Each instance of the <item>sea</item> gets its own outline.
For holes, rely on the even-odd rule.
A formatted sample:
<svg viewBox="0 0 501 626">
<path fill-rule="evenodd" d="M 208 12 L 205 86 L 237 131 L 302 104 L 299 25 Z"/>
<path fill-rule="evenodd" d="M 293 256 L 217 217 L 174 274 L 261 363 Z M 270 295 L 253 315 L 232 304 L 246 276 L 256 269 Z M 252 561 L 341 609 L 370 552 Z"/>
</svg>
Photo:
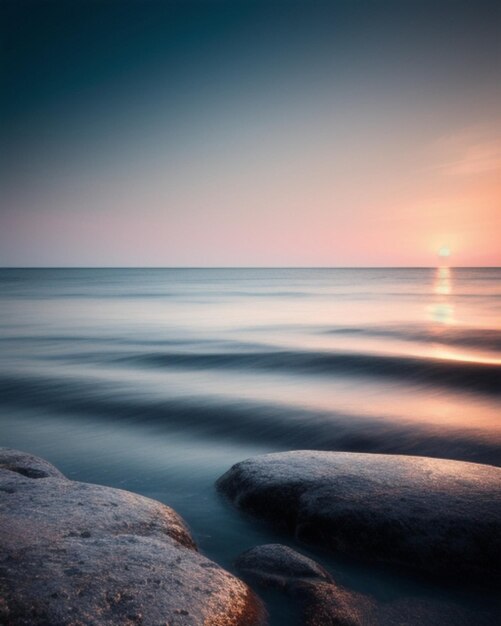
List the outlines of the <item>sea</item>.
<svg viewBox="0 0 501 626">
<path fill-rule="evenodd" d="M 333 556 L 327 556 L 235 511 L 215 490 L 214 481 L 238 461 L 263 453 L 299 449 L 332 450 L 419 455 L 501 465 L 501 268 L 455 268 L 444 266 L 431 268 L 375 269 L 250 269 L 0 269 L 0 445 L 24 450 L 48 459 L 70 478 L 134 491 L 170 505 L 185 518 L 202 552 L 233 572 L 235 559 L 243 550 L 262 543 L 281 542 L 300 550 L 326 565 L 340 585 L 372 598 L 382 608 L 382 623 L 393 623 L 390 616 L 402 606 L 425 606 L 426 623 L 443 623 L 443 611 L 457 611 L 458 620 L 485 602 L 485 597 L 435 586 Z M 293 625 L 297 622 L 293 601 L 273 592 L 264 592 L 273 626 Z"/>
</svg>

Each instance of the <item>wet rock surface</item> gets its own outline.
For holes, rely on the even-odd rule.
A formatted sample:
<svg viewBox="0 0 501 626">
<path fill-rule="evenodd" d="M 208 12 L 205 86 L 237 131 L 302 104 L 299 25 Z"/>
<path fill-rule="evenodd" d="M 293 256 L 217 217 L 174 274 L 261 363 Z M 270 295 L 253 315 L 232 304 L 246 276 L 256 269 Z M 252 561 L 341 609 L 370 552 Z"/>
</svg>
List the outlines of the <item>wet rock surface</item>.
<svg viewBox="0 0 501 626">
<path fill-rule="evenodd" d="M 237 464 L 219 479 L 218 488 L 239 508 L 294 533 L 298 539 L 316 544 L 326 549 L 366 560 L 392 564 L 446 578 L 462 578 L 463 583 L 473 579 L 489 586 L 500 580 L 501 548 L 501 469 L 490 466 L 446 460 L 406 456 L 333 452 L 295 451 L 258 456 Z"/>
<path fill-rule="evenodd" d="M 367 602 L 354 601 L 354 596 L 339 588 L 325 569 L 313 560 L 286 546 L 279 544 L 268 544 L 255 547 L 241 554 L 236 562 L 237 568 L 245 579 L 265 587 L 274 587 L 284 591 L 300 604 L 302 615 L 302 622 L 307 626 L 357 626 L 361 624 L 360 610 Z"/>
<path fill-rule="evenodd" d="M 245 584 L 199 553 L 186 525 L 176 512 L 160 503 L 126 491 L 67 480 L 58 470 L 42 459 L 16 451 L 0 448 L 0 623 L 12 625 L 113 625 L 226 626 L 251 626 L 263 623 L 263 612 L 260 602 Z"/>
</svg>

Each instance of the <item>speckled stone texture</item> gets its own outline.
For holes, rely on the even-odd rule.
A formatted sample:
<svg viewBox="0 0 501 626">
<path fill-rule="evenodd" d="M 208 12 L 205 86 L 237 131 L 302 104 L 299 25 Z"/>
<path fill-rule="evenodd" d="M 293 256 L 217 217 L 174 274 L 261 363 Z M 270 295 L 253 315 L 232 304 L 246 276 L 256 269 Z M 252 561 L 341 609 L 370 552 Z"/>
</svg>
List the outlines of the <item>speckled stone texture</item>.
<svg viewBox="0 0 501 626">
<path fill-rule="evenodd" d="M 239 556 L 235 564 L 244 578 L 265 587 L 274 587 L 284 591 L 301 604 L 302 622 L 305 626 L 360 626 L 362 622 L 359 612 L 361 608 L 366 608 L 367 602 L 362 602 L 340 588 L 325 569 L 313 560 L 284 545 L 278 544 L 267 544 L 250 549 Z"/>
<path fill-rule="evenodd" d="M 161 503 L 121 490 L 70 481 L 46 461 L 17 451 L 0 448 L 0 623 L 12 626 L 28 625 L 63 626 L 115 625 L 172 626 L 254 626 L 265 622 L 261 603 L 245 584 L 199 553 L 185 524 L 176 512 Z"/>
<path fill-rule="evenodd" d="M 473 579 L 487 585 L 496 585 L 500 578 L 501 556 L 501 469 L 485 465 L 419 457 L 336 452 L 295 451 L 260 456 L 238 463 L 219 479 L 218 488 L 239 508 L 293 532 L 298 539 L 314 543 L 327 549 L 368 560 L 390 563 L 441 577 L 460 578 L 464 582 Z"/>
</svg>

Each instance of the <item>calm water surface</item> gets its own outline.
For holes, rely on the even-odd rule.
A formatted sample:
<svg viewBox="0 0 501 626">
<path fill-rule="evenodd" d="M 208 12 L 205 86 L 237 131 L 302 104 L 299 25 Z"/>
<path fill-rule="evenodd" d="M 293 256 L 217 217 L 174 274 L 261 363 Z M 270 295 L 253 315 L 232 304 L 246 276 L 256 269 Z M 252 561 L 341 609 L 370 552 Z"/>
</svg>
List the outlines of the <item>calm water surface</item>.
<svg viewBox="0 0 501 626">
<path fill-rule="evenodd" d="M 212 269 L 140 269 L 0 270 L 0 444 L 36 453 L 52 461 L 69 477 L 132 490 L 168 503 L 185 516 L 203 552 L 228 568 L 242 549 L 268 541 L 292 542 L 239 515 L 216 495 L 213 481 L 237 461 L 264 452 L 295 449 L 349 450 L 428 455 L 501 465 L 501 269 L 439 269 Z M 333 559 L 323 560 L 341 583 L 388 602 L 419 596 L 432 603 L 449 602 L 451 592 L 436 592 L 420 584 Z M 270 604 L 274 624 L 293 624 L 287 603 L 271 595 Z"/>
</svg>

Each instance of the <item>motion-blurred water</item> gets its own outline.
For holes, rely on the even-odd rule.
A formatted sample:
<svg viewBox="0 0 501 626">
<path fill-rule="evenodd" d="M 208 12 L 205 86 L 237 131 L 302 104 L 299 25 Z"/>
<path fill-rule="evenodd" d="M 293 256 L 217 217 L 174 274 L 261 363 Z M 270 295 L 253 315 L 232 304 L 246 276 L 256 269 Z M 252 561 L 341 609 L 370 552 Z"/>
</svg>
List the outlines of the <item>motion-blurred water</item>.
<svg viewBox="0 0 501 626">
<path fill-rule="evenodd" d="M 0 444 L 40 454 L 54 463 L 69 477 L 133 490 L 169 503 L 187 519 L 202 550 L 228 568 L 239 551 L 258 543 L 285 539 L 239 515 L 219 499 L 212 486 L 216 478 L 237 461 L 262 452 L 306 448 L 429 455 L 501 465 L 501 269 L 86 269 L 0 270 Z M 361 568 L 334 561 L 330 563 L 344 583 L 376 593 L 378 584 Z M 275 623 L 293 623 L 283 606 L 275 616 Z M 389 581 L 384 588 L 393 592 L 402 584 Z"/>
</svg>

